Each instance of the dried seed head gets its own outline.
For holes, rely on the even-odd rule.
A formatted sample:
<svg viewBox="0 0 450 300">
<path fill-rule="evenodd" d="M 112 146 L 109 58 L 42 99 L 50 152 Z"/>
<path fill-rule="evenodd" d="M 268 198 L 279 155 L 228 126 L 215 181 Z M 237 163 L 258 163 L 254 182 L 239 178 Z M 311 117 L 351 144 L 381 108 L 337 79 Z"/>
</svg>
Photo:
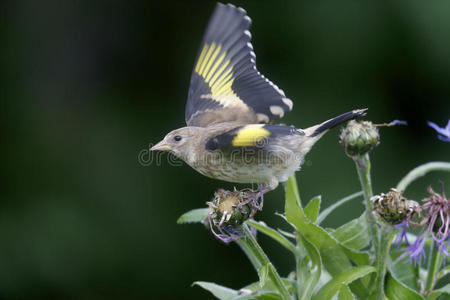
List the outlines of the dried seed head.
<svg viewBox="0 0 450 300">
<path fill-rule="evenodd" d="M 419 214 L 421 210 L 419 204 L 415 201 L 406 199 L 402 194 L 402 193 L 391 187 L 391 190 L 386 194 L 382 193 L 379 195 L 373 196 L 371 199 L 374 205 L 374 209 L 379 216 L 385 221 L 390 224 L 395 225 L 400 223 L 404 220 L 413 215 L 414 213 Z"/>
<path fill-rule="evenodd" d="M 359 154 L 364 154 L 370 151 L 374 148 L 379 144 L 380 138 L 379 133 L 377 128 L 372 122 L 368 121 L 358 121 L 352 120 L 347 123 L 347 126 L 342 129 L 340 135 L 340 143 L 345 146 L 346 153 L 350 156 L 355 156 Z"/>
<path fill-rule="evenodd" d="M 250 193 L 243 191 L 227 191 L 220 188 L 215 194 L 211 202 L 208 202 L 209 208 L 209 217 L 214 225 L 218 227 L 225 225 L 232 226 L 240 225 L 250 217 L 252 211 L 251 206 L 254 199 L 251 197 Z"/>
</svg>

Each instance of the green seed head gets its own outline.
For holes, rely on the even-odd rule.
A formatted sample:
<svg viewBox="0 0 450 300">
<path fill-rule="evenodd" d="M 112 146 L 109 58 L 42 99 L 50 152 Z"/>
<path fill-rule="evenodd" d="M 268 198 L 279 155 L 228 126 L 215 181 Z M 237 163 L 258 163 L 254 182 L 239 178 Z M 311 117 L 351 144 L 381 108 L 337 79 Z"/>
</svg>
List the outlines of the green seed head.
<svg viewBox="0 0 450 300">
<path fill-rule="evenodd" d="M 355 156 L 359 154 L 364 154 L 370 151 L 378 145 L 380 138 L 378 130 L 371 121 L 358 121 L 352 120 L 347 123 L 347 126 L 343 128 L 340 134 L 340 143 L 344 145 L 347 154 L 351 156 Z"/>
</svg>

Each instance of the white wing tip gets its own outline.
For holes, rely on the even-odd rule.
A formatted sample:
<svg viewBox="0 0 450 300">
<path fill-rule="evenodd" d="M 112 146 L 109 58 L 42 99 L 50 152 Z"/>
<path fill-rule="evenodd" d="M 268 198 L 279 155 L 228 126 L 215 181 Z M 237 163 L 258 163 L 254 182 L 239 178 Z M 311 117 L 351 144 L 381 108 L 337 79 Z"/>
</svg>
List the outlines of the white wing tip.
<svg viewBox="0 0 450 300">
<path fill-rule="evenodd" d="M 289 110 L 292 110 L 293 106 L 293 101 L 291 99 L 287 98 L 282 98 L 283 103 L 288 106 Z"/>
</svg>

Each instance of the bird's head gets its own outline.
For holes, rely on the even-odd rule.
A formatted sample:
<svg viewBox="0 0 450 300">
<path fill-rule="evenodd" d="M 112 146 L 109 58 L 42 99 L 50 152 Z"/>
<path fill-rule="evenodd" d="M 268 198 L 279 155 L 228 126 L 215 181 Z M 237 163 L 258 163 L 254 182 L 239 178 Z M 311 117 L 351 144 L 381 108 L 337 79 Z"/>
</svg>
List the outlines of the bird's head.
<svg viewBox="0 0 450 300">
<path fill-rule="evenodd" d="M 192 155 L 196 145 L 201 141 L 202 131 L 203 128 L 197 127 L 184 127 L 172 131 L 167 134 L 162 141 L 153 146 L 150 150 L 153 151 L 169 151 L 181 158 L 185 160 L 189 158 L 186 156 Z"/>
</svg>

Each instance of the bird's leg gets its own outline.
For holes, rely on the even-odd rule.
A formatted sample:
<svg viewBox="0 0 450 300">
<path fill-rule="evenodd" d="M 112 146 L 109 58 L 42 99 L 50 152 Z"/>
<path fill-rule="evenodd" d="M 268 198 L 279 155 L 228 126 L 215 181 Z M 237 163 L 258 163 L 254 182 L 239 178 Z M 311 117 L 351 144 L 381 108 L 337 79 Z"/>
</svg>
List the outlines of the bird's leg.
<svg viewBox="0 0 450 300">
<path fill-rule="evenodd" d="M 273 190 L 277 188 L 279 184 L 278 182 L 279 181 L 274 178 L 272 180 L 267 183 L 265 183 L 263 188 L 262 189 L 262 193 L 264 193 L 264 194 Z"/>
<path fill-rule="evenodd" d="M 264 199 L 263 185 L 264 184 L 260 183 L 260 195 L 259 193 L 261 201 L 260 204 L 262 210 Z"/>
<path fill-rule="evenodd" d="M 257 190 L 253 190 L 252 199 L 253 197 L 254 201 L 255 206 L 258 210 L 262 210 L 263 206 L 264 198 L 264 194 L 275 189 L 278 185 L 278 180 L 274 179 L 270 181 L 270 182 L 262 184 L 261 182 L 259 185 L 259 189 Z M 259 203 L 258 199 L 260 199 Z"/>
<path fill-rule="evenodd" d="M 254 203 L 254 207 L 258 210 L 262 210 L 263 206 L 264 198 L 264 192 L 263 185 L 261 182 L 259 185 L 259 190 L 253 190 L 252 195 L 252 196 Z M 257 200 L 260 199 L 260 201 Z"/>
<path fill-rule="evenodd" d="M 259 189 L 255 190 L 251 189 L 251 198 L 253 201 L 253 206 L 255 210 L 252 214 L 252 215 L 256 213 L 256 210 L 262 210 L 264 202 L 264 194 L 273 190 L 277 188 L 278 184 L 278 180 L 274 179 L 266 183 L 262 183 L 258 184 L 259 188 Z M 257 200 L 262 199 L 259 201 Z"/>
</svg>

